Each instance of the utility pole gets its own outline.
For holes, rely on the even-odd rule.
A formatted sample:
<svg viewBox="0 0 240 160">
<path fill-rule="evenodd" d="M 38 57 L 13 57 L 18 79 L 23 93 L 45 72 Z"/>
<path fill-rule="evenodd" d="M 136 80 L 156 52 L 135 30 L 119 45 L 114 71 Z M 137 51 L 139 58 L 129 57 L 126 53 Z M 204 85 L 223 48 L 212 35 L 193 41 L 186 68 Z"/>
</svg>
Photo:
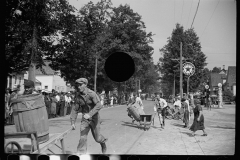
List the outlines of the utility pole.
<svg viewBox="0 0 240 160">
<path fill-rule="evenodd" d="M 182 100 L 183 93 L 181 92 L 183 92 L 182 87 L 182 42 L 180 42 L 180 96 Z"/>
</svg>

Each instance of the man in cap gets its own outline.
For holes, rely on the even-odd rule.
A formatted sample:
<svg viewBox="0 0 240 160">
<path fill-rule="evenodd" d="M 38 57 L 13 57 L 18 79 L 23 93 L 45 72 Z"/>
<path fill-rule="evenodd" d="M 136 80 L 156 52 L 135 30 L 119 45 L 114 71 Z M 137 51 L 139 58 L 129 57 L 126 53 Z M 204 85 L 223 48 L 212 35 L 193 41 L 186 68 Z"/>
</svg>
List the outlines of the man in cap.
<svg viewBox="0 0 240 160">
<path fill-rule="evenodd" d="M 102 153 L 106 153 L 107 148 L 105 143 L 107 139 L 100 134 L 100 117 L 98 112 L 102 107 L 100 100 L 96 93 L 88 88 L 87 87 L 88 82 L 86 78 L 80 78 L 76 80 L 77 85 L 76 90 L 77 90 L 75 95 L 74 102 L 75 107 L 72 110 L 70 118 L 71 122 L 72 128 L 75 129 L 75 123 L 78 113 L 79 112 L 83 113 L 81 115 L 80 136 L 79 145 L 78 143 L 77 150 L 78 154 L 86 154 L 87 150 L 87 136 L 90 129 L 91 129 L 94 138 L 96 142 L 101 144 L 102 149 Z"/>
<path fill-rule="evenodd" d="M 159 119 L 159 121 L 162 129 L 163 128 L 164 130 L 165 122 L 165 115 L 167 104 L 166 100 L 162 98 L 164 97 L 161 95 L 160 97 L 160 93 L 156 93 L 156 97 L 154 107 L 154 113 L 155 111 L 154 118 L 156 114 L 158 115 Z"/>
<path fill-rule="evenodd" d="M 24 91 L 23 95 L 25 95 L 37 93 L 36 91 L 35 93 L 34 82 L 30 80 L 25 80 L 24 85 Z"/>
</svg>

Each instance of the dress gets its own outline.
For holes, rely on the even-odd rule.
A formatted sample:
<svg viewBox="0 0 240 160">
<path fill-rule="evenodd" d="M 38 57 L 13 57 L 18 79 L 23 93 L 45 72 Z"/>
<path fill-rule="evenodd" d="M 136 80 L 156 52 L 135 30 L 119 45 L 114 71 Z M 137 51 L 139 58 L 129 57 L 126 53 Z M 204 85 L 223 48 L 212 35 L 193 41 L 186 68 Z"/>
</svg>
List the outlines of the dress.
<svg viewBox="0 0 240 160">
<path fill-rule="evenodd" d="M 203 113 L 201 116 L 199 121 L 197 121 L 197 119 L 199 115 L 200 112 L 198 111 L 202 111 L 202 109 L 201 105 L 197 104 L 193 111 L 194 113 L 194 120 L 192 126 L 191 125 L 190 130 L 196 132 L 194 131 L 201 130 L 205 129 L 204 124 L 204 118 Z"/>
<path fill-rule="evenodd" d="M 184 108 L 184 114 L 183 119 L 183 123 L 185 123 L 185 126 L 188 126 L 189 122 L 189 110 L 187 102 L 182 102 L 182 108 Z"/>
</svg>

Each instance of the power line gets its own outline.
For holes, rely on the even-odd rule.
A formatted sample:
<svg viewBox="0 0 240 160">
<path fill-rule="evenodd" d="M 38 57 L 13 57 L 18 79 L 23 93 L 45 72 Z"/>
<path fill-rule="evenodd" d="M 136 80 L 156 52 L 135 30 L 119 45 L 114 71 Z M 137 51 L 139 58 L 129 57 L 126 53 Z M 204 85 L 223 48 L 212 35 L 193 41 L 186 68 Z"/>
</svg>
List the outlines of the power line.
<svg viewBox="0 0 240 160">
<path fill-rule="evenodd" d="M 183 12 L 184 0 L 183 1 L 182 10 L 181 16 L 181 20 L 182 22 L 182 14 Z M 181 22 L 179 23 L 181 24 Z"/>
<path fill-rule="evenodd" d="M 191 29 L 194 22 L 198 9 L 200 1 L 201 0 L 199 0 L 196 12 L 195 11 L 195 15 L 191 26 Z"/>
<path fill-rule="evenodd" d="M 189 19 L 191 11 L 193 0 L 192 1 L 191 6 L 188 18 L 187 25 L 188 26 Z"/>
<path fill-rule="evenodd" d="M 202 36 L 205 31 L 205 30 L 209 23 L 218 5 L 220 1 L 221 0 L 219 0 L 210 18 L 205 28 L 204 29 L 204 30 L 201 35 Z"/>
</svg>

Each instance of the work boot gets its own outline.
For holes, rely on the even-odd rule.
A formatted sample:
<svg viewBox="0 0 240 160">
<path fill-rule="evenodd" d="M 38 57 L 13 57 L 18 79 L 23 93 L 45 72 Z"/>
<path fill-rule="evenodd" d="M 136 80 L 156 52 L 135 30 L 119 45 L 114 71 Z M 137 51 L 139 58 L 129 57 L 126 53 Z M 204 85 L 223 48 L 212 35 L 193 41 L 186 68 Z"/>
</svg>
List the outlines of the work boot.
<svg viewBox="0 0 240 160">
<path fill-rule="evenodd" d="M 107 148 L 105 142 L 104 143 L 100 143 L 100 144 L 102 148 L 102 153 L 105 154 L 107 150 Z"/>
</svg>

